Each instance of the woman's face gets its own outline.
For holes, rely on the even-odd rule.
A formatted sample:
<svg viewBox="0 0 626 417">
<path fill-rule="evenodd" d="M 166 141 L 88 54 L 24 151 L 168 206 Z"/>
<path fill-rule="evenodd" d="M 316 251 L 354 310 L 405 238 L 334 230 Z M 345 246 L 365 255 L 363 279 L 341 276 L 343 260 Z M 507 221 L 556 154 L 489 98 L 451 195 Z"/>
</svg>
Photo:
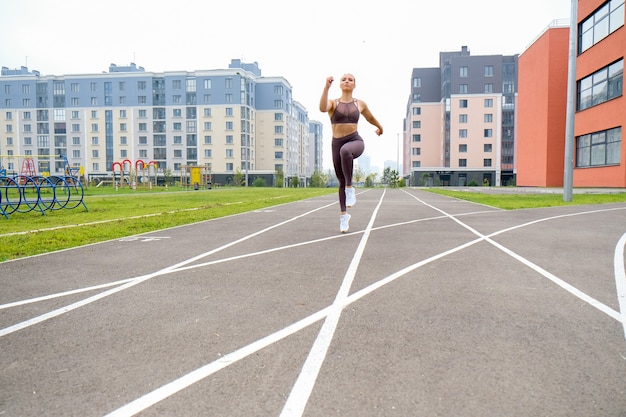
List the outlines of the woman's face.
<svg viewBox="0 0 626 417">
<path fill-rule="evenodd" d="M 355 77 L 351 74 L 347 73 L 343 75 L 342 76 L 340 80 L 340 85 L 342 89 L 354 89 L 356 85 L 355 84 Z"/>
</svg>

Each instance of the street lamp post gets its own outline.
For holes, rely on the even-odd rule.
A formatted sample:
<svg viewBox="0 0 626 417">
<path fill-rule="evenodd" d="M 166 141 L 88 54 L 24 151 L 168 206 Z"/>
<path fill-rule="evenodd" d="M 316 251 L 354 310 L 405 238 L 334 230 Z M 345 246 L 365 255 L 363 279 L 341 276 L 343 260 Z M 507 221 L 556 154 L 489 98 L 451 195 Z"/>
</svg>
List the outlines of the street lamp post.
<svg viewBox="0 0 626 417">
<path fill-rule="evenodd" d="M 573 174 L 574 138 L 574 121 L 576 94 L 576 56 L 577 50 L 576 46 L 577 42 L 577 6 L 578 0 L 571 0 L 571 8 L 569 40 L 568 72 L 567 87 L 566 126 L 564 160 L 563 201 L 568 202 L 572 202 Z"/>
</svg>

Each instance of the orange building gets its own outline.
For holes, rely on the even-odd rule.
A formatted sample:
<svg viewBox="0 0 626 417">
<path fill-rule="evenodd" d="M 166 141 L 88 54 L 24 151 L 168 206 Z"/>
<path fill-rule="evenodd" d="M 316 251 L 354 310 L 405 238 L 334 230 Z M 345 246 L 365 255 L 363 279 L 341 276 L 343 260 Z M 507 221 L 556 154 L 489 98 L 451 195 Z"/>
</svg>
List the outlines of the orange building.
<svg viewBox="0 0 626 417">
<path fill-rule="evenodd" d="M 573 187 L 626 187 L 626 147 L 622 143 L 622 126 L 626 121 L 626 102 L 623 96 L 623 64 L 626 53 L 626 30 L 624 26 L 625 11 L 624 0 L 578 0 L 576 79 L 576 104 L 574 136 L 574 162 Z M 565 127 L 567 96 L 567 73 L 569 46 L 569 27 L 552 25 L 519 57 L 517 157 L 517 186 L 563 186 L 564 172 Z"/>
</svg>

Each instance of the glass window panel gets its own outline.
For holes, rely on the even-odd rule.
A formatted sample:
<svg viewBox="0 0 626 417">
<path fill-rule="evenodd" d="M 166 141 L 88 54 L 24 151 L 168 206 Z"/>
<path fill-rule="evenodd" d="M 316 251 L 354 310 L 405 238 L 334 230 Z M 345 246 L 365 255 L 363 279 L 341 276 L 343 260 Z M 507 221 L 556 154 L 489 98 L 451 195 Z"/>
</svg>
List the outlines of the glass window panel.
<svg viewBox="0 0 626 417">
<path fill-rule="evenodd" d="M 621 142 L 612 142 L 607 144 L 607 159 L 606 163 L 609 164 L 618 164 L 620 161 L 620 154 Z"/>
<path fill-rule="evenodd" d="M 600 133 L 595 133 L 591 135 L 591 144 L 593 144 L 604 143 L 606 135 L 605 132 L 598 132 Z"/>
<path fill-rule="evenodd" d="M 592 146 L 591 151 L 591 165 L 604 165 L 605 163 L 606 144 L 600 144 Z"/>
<path fill-rule="evenodd" d="M 592 97 L 592 105 L 596 105 L 605 101 L 606 101 L 607 95 L 607 89 L 608 83 L 605 81 L 593 86 L 593 90 Z"/>
<path fill-rule="evenodd" d="M 611 33 L 620 27 L 624 25 L 624 3 L 622 2 L 621 6 L 620 6 L 616 8 L 611 12 L 610 19 L 610 31 Z"/>
<path fill-rule="evenodd" d="M 596 43 L 608 36 L 609 32 L 609 21 L 608 17 L 605 17 L 596 24 L 594 28 L 594 43 Z"/>
</svg>

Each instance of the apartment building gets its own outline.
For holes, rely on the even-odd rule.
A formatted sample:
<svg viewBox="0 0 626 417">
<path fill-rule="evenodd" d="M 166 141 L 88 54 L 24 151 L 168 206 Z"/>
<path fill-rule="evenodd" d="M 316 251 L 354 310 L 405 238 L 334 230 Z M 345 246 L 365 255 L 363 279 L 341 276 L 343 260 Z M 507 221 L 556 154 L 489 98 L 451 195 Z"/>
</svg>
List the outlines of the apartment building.
<svg viewBox="0 0 626 417">
<path fill-rule="evenodd" d="M 623 70 L 626 51 L 625 13 L 624 0 L 578 0 L 576 54 L 576 92 L 574 122 L 574 155 L 566 156 L 573 159 L 573 187 L 626 187 L 626 149 L 622 144 L 622 127 L 626 122 L 626 103 L 623 97 Z M 567 73 L 569 50 L 569 21 L 567 26 L 556 24 L 549 26 L 521 55 L 519 61 L 519 83 L 518 186 L 564 186 L 565 136 L 567 101 Z"/>
<path fill-rule="evenodd" d="M 440 52 L 439 68 L 414 68 L 412 72 L 411 91 L 404 122 L 403 145 L 403 176 L 408 176 L 410 185 L 459 185 L 478 184 L 503 185 L 515 180 L 515 114 L 517 95 L 517 56 L 490 55 L 486 56 L 471 56 L 469 49 L 465 45 L 459 52 Z"/>
<path fill-rule="evenodd" d="M 24 67 L 14 71 L 3 66 L 0 81 L 0 165 L 9 175 L 19 174 L 21 161 L 26 157 L 33 160 L 39 173 L 63 174 L 65 164 L 64 155 L 71 167 L 82 167 L 87 179 L 111 177 L 116 162 L 131 171 L 140 162 L 156 167 L 156 176 L 161 177 L 169 170 L 175 178 L 188 172 L 188 167 L 199 166 L 209 170 L 215 183 L 230 184 L 236 172 L 245 172 L 249 184 L 257 177 L 262 177 L 272 184 L 278 171 L 282 171 L 286 181 L 297 175 L 304 184 L 316 168 L 314 161 L 321 158 L 321 145 L 313 142 L 322 140 L 321 132 L 311 135 L 307 110 L 292 97 L 292 87 L 284 77 L 263 77 L 257 63 L 246 63 L 233 59 L 227 69 L 154 73 L 134 64 L 122 68 L 112 63 L 107 73 L 53 76 L 45 76 Z"/>
</svg>

